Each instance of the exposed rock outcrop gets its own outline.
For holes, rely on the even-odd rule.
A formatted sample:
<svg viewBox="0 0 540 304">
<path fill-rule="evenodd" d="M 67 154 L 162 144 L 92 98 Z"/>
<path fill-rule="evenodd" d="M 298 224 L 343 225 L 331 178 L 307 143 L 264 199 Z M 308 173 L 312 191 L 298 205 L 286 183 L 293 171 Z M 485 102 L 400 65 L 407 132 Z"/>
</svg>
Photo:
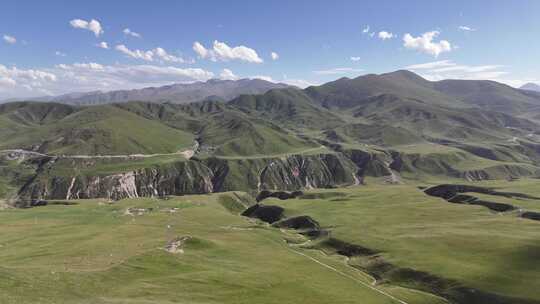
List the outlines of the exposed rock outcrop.
<svg viewBox="0 0 540 304">
<path fill-rule="evenodd" d="M 196 158 L 183 161 L 179 161 L 111 174 L 102 173 L 97 169 L 104 164 L 97 161 L 65 159 L 49 159 L 40 164 L 35 175 L 19 190 L 18 197 L 20 201 L 30 201 L 54 199 L 75 199 L 104 198 L 112 200 L 141 197 L 161 197 L 169 195 L 196 194 L 237 190 L 246 191 L 253 189 L 268 190 L 285 190 L 296 191 L 306 188 L 334 187 L 355 184 L 357 180 L 356 173 L 357 167 L 348 159 L 338 154 L 323 154 L 319 155 L 296 155 L 280 158 L 230 159 L 209 158 L 200 160 Z M 102 160 L 108 164 L 113 160 Z"/>
</svg>

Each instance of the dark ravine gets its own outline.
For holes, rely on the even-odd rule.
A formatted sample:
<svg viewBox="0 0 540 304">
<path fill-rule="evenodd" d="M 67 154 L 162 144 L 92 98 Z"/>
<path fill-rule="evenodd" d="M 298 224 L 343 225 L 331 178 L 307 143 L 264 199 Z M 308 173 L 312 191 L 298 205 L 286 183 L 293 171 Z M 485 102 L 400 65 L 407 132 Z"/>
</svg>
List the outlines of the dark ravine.
<svg viewBox="0 0 540 304">
<path fill-rule="evenodd" d="M 480 290 L 466 286 L 456 280 L 444 278 L 430 273 L 409 268 L 400 267 L 385 260 L 382 256 L 381 251 L 350 243 L 331 236 L 331 229 L 322 227 L 316 220 L 309 216 L 304 215 L 286 218 L 284 214 L 286 210 L 279 206 L 265 205 L 259 202 L 242 213 L 243 216 L 258 219 L 269 224 L 273 227 L 285 229 L 291 229 L 309 238 L 312 245 L 304 248 L 321 250 L 328 254 L 336 254 L 348 257 L 347 264 L 369 274 L 375 278 L 377 284 L 392 284 L 419 290 L 442 297 L 455 304 L 539 304 L 540 302 L 501 295 Z"/>
<path fill-rule="evenodd" d="M 479 199 L 476 197 L 465 193 L 478 193 L 496 196 L 501 196 L 507 198 L 515 198 L 540 200 L 540 197 L 531 196 L 526 194 L 511 192 L 500 192 L 490 188 L 468 185 L 458 185 L 445 184 L 427 188 L 424 193 L 428 195 L 441 198 L 451 203 L 461 204 L 478 205 L 483 206 L 495 212 L 505 212 L 520 209 L 519 207 L 506 203 L 493 202 Z M 540 213 L 527 211 L 523 212 L 520 211 L 520 217 L 533 220 L 540 220 Z"/>
<path fill-rule="evenodd" d="M 283 200 L 299 197 L 299 196 L 303 195 L 303 191 L 295 191 L 288 193 L 290 192 L 282 191 L 275 191 L 273 192 L 268 190 L 264 190 L 260 192 L 259 193 L 256 198 L 256 201 L 259 202 L 267 198 L 274 197 L 272 198 L 277 198 Z"/>
</svg>

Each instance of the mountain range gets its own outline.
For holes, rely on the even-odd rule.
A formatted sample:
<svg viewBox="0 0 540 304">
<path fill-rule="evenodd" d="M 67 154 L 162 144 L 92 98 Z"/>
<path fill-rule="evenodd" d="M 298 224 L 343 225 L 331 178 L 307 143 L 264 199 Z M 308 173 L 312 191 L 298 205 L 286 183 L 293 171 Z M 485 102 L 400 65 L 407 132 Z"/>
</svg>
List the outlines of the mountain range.
<svg viewBox="0 0 540 304">
<path fill-rule="evenodd" d="M 151 87 L 140 89 L 108 91 L 108 92 L 97 91 L 65 94 L 57 96 L 49 96 L 7 100 L 10 101 L 18 101 L 25 100 L 55 102 L 76 105 L 92 105 L 133 101 L 163 102 L 180 103 L 187 103 L 201 101 L 207 99 L 212 99 L 225 101 L 236 97 L 242 94 L 261 94 L 271 89 L 282 88 L 288 87 L 288 85 L 279 83 L 275 83 L 259 79 L 250 79 L 228 80 L 211 79 L 205 82 L 182 83 L 168 85 L 159 87 Z"/>
<path fill-rule="evenodd" d="M 0 162 L 0 172 L 13 178 L 7 182 L 20 196 L 35 199 L 59 198 L 69 196 L 77 186 L 80 197 L 111 196 L 117 198 L 131 195 L 110 183 L 125 182 L 118 174 L 129 172 L 140 179 L 134 186 L 141 193 L 149 193 L 148 186 L 163 194 L 199 193 L 257 188 L 292 189 L 360 183 L 366 177 L 383 177 L 394 183 L 403 178 L 419 179 L 452 178 L 475 180 L 540 176 L 540 93 L 518 89 L 492 81 L 460 80 L 429 81 L 409 71 L 397 71 L 392 73 L 364 75 L 353 79 L 345 78 L 301 90 L 294 87 L 273 88 L 262 94 L 230 94 L 231 99 L 210 98 L 208 94 L 197 93 L 186 99 L 160 102 L 156 99 L 98 104 L 106 100 L 79 102 L 75 105 L 55 102 L 25 101 L 0 104 L 0 148 L 12 158 L 20 157 L 21 166 L 15 166 L 10 162 Z M 211 81 L 197 85 L 204 87 L 239 87 L 247 81 Z M 168 184 L 159 182 L 165 177 L 176 179 Z M 268 82 L 254 81 L 267 89 Z M 35 157 L 44 159 L 26 163 Z M 205 97 L 203 101 L 186 101 Z"/>
</svg>

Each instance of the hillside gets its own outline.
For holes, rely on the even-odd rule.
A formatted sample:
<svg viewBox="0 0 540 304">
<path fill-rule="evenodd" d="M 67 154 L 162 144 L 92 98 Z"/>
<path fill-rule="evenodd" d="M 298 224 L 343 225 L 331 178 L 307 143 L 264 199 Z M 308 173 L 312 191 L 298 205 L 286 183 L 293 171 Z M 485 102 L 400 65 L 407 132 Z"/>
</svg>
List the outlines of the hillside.
<svg viewBox="0 0 540 304">
<path fill-rule="evenodd" d="M 6 157 L 26 164 L 37 171 L 33 181 L 18 191 L 18 196 L 45 199 L 65 196 L 71 179 L 75 179 L 88 198 L 103 196 L 102 190 L 89 188 L 89 181 L 101 183 L 105 177 L 118 183 L 117 174 L 131 172 L 142 179 L 132 186 L 138 191 L 148 193 L 143 184 L 152 183 L 155 190 L 164 194 L 200 193 L 267 187 L 293 189 L 359 184 L 367 177 L 385 178 L 393 183 L 404 179 L 423 180 L 447 178 L 472 180 L 505 179 L 540 176 L 540 124 L 534 118 L 537 95 L 492 82 L 451 80 L 430 82 L 407 70 L 377 75 L 367 75 L 352 79 L 340 79 L 317 87 L 273 89 L 263 94 L 254 95 L 244 94 L 229 101 L 211 100 L 181 104 L 170 102 L 135 101 L 92 106 L 76 106 L 57 103 L 29 102 L 8 103 L 0 106 L 0 150 L 22 149 L 28 151 Z M 21 186 L 20 181 L 8 179 L 3 187 L 13 189 Z M 172 186 L 162 181 L 161 175 L 182 180 Z M 35 151 L 53 159 L 32 160 Z M 93 161 L 81 163 L 71 161 L 73 155 Z M 110 191 L 107 197 L 132 195 L 128 193 Z M 17 175 L 18 167 L 6 166 L 12 177 Z M 501 105 L 512 105 L 514 111 L 501 111 Z M 99 155 L 111 157 L 110 162 L 102 163 Z M 48 190 L 59 186 L 57 195 Z M 205 187 L 196 186 L 202 180 Z M 189 167 L 189 174 L 181 173 Z"/>
</svg>

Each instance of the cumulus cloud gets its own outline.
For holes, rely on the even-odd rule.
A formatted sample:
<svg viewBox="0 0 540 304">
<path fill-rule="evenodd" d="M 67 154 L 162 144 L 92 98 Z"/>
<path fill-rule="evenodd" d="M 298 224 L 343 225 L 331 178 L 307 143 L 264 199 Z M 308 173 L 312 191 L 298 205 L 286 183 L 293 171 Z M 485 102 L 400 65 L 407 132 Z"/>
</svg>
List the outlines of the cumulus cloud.
<svg viewBox="0 0 540 304">
<path fill-rule="evenodd" d="M 355 56 L 351 56 L 350 59 L 352 61 L 357 62 L 361 60 L 361 57 Z"/>
<path fill-rule="evenodd" d="M 201 59 L 208 59 L 212 61 L 225 61 L 238 60 L 253 63 L 262 63 L 263 61 L 254 49 L 241 45 L 242 46 L 230 47 L 226 43 L 215 40 L 211 49 L 208 49 L 198 42 L 194 42 L 193 49 Z"/>
<path fill-rule="evenodd" d="M 163 48 L 158 47 L 152 50 L 155 56 L 161 60 L 168 62 L 181 63 L 185 62 L 183 58 L 172 55 L 166 52 Z"/>
<path fill-rule="evenodd" d="M 6 43 L 11 44 L 15 44 L 17 41 L 17 39 L 13 36 L 5 34 L 3 35 L 3 39 Z"/>
<path fill-rule="evenodd" d="M 450 42 L 446 40 L 441 40 L 437 42 L 432 41 L 441 33 L 437 31 L 430 31 L 432 32 L 427 32 L 418 37 L 414 37 L 408 33 L 404 35 L 403 39 L 405 48 L 419 51 L 437 57 L 444 52 L 450 52 L 452 49 Z"/>
<path fill-rule="evenodd" d="M 115 49 L 128 56 L 132 58 L 145 60 L 146 61 L 152 61 L 154 60 L 153 56 L 154 56 L 152 51 L 131 50 L 124 45 L 122 44 L 116 46 Z"/>
<path fill-rule="evenodd" d="M 386 31 L 381 31 L 378 33 L 378 37 L 382 40 L 385 40 L 394 38 L 395 37 L 394 34 Z"/>
<path fill-rule="evenodd" d="M 355 73 L 364 71 L 363 69 L 359 69 L 348 67 L 343 67 L 339 68 L 335 68 L 324 70 L 317 70 L 312 72 L 318 75 L 337 75 L 342 74 Z"/>
<path fill-rule="evenodd" d="M 271 52 L 271 57 L 273 61 L 274 59 L 274 61 L 278 59 L 279 59 L 279 54 L 278 54 L 275 52 Z"/>
<path fill-rule="evenodd" d="M 239 77 L 233 73 L 230 69 L 225 69 L 227 68 L 223 69 L 219 76 L 220 79 L 227 80 L 235 80 L 239 79 Z"/>
<path fill-rule="evenodd" d="M 464 26 L 459 26 L 458 29 L 464 31 L 476 31 L 476 29 L 470 28 L 472 27 Z"/>
<path fill-rule="evenodd" d="M 214 77 L 214 73 L 198 68 L 189 68 L 185 69 L 169 66 L 143 65 L 104 65 L 97 63 L 91 62 L 87 63 L 60 64 L 50 68 L 38 70 L 26 70 L 0 65 L 0 99 L 16 97 L 22 97 L 69 93 L 75 91 L 83 91 L 106 90 L 129 89 L 163 85 L 173 83 L 183 83 L 197 81 L 205 81 Z"/>
<path fill-rule="evenodd" d="M 57 80 L 57 76 L 50 72 L 41 70 L 29 69 L 26 70 L 15 67 L 10 68 L 0 64 L 0 96 L 9 97 L 15 97 L 17 94 L 31 90 L 35 90 L 41 94 L 47 94 L 48 91 L 43 86 L 47 84 L 54 84 Z"/>
<path fill-rule="evenodd" d="M 59 51 L 57 51 L 56 50 L 55 55 L 61 57 L 65 57 L 68 55 L 64 53 Z"/>
<path fill-rule="evenodd" d="M 157 60 L 157 61 L 179 63 L 184 63 L 185 61 L 183 58 L 172 55 L 166 52 L 163 48 L 159 47 L 149 50 L 145 51 L 136 49 L 135 50 L 131 50 L 122 44 L 116 46 L 115 49 L 123 53 L 129 57 L 143 60 L 151 62 Z"/>
<path fill-rule="evenodd" d="M 18 83 L 15 80 L 9 77 L 0 76 L 0 92 L 2 89 L 2 87 L 9 87 L 14 86 Z"/>
<path fill-rule="evenodd" d="M 103 49 L 109 49 L 108 43 L 103 41 L 98 44 L 96 46 Z"/>
<path fill-rule="evenodd" d="M 70 25 L 74 28 L 89 30 L 89 31 L 93 32 L 96 37 L 99 37 L 104 32 L 100 23 L 100 22 L 94 19 L 88 21 L 80 19 L 74 19 L 70 21 Z"/>
<path fill-rule="evenodd" d="M 129 28 L 125 28 L 123 31 L 124 34 L 130 36 L 138 38 L 141 38 L 141 35 L 139 33 L 131 31 Z"/>
</svg>

